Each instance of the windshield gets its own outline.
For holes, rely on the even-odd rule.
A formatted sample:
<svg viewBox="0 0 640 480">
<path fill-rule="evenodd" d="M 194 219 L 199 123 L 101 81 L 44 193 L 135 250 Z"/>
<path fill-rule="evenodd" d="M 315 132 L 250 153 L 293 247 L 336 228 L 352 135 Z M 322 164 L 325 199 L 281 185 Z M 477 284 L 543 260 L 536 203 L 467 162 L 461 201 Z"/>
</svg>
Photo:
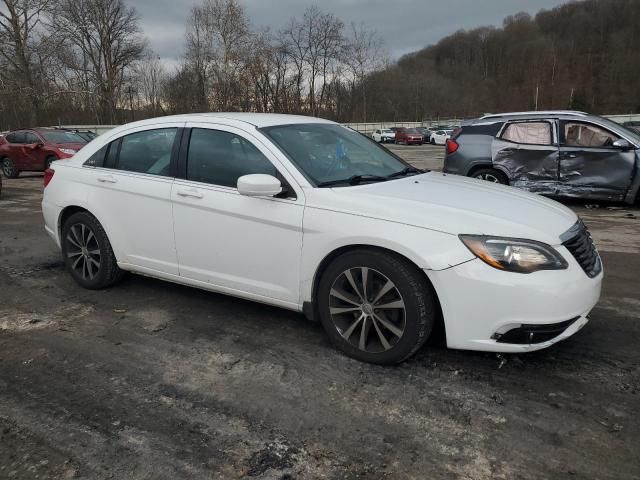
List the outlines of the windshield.
<svg viewBox="0 0 640 480">
<path fill-rule="evenodd" d="M 386 149 L 368 138 L 346 127 L 335 124 L 322 124 L 317 123 L 274 126 L 261 129 L 297 166 L 316 186 L 327 183 L 339 183 L 343 180 L 346 185 L 356 176 L 367 176 L 384 177 L 400 173 L 411 167 Z"/>
<path fill-rule="evenodd" d="M 637 144 L 640 144 L 640 133 L 634 131 L 621 124 L 609 119 L 602 117 L 597 117 L 600 123 L 616 131 L 616 130 L 621 131 L 628 137 Z"/>
<path fill-rule="evenodd" d="M 383 131 L 382 129 L 382 133 L 393 133 L 393 131 L 388 129 L 384 129 Z"/>
<path fill-rule="evenodd" d="M 409 128 L 404 131 L 407 133 L 413 134 L 420 133 L 417 129 L 413 128 Z"/>
<path fill-rule="evenodd" d="M 51 130 L 53 131 L 38 131 L 44 137 L 47 142 L 55 144 L 87 143 L 85 139 L 76 134 L 76 133 L 58 130 L 57 131 Z"/>
</svg>

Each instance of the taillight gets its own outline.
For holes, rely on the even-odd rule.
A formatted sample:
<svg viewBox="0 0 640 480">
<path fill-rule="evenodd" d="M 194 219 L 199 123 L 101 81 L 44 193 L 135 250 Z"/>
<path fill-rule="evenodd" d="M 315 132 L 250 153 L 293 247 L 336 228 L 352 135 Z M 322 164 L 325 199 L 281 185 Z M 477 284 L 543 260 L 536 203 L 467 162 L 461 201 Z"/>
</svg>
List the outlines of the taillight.
<svg viewBox="0 0 640 480">
<path fill-rule="evenodd" d="M 456 141 L 451 139 L 447 139 L 446 142 L 446 152 L 447 154 L 451 154 L 455 153 L 458 149 L 459 145 Z"/>
<path fill-rule="evenodd" d="M 44 187 L 46 188 L 48 184 L 49 184 L 53 177 L 55 172 L 53 169 L 49 168 L 50 169 L 45 170 L 44 175 Z"/>
</svg>

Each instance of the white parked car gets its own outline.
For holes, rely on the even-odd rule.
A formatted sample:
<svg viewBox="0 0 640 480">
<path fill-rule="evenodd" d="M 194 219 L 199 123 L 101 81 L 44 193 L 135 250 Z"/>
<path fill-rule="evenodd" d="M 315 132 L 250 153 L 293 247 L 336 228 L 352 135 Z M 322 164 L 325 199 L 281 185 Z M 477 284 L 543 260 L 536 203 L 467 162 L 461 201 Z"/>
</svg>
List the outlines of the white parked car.
<svg viewBox="0 0 640 480">
<path fill-rule="evenodd" d="M 295 310 L 320 320 L 333 344 L 348 354 L 361 360 L 383 364 L 399 362 L 418 351 L 440 321 L 450 348 L 505 352 L 524 352 L 544 348 L 579 331 L 599 298 L 603 267 L 587 230 L 572 211 L 558 203 L 514 188 L 439 173 L 419 171 L 367 138 L 333 122 L 300 116 L 231 113 L 187 115 L 152 119 L 121 126 L 97 138 L 70 159 L 57 162 L 46 174 L 42 207 L 46 230 L 60 248 L 69 273 L 83 288 L 98 289 L 114 284 L 128 271 Z"/>
<path fill-rule="evenodd" d="M 386 143 L 390 142 L 393 143 L 395 139 L 395 132 L 389 129 L 376 129 L 372 135 L 373 140 L 379 143 Z"/>
<path fill-rule="evenodd" d="M 446 145 L 446 140 L 450 138 L 453 130 L 438 130 L 431 133 L 430 143 L 434 145 Z"/>
</svg>

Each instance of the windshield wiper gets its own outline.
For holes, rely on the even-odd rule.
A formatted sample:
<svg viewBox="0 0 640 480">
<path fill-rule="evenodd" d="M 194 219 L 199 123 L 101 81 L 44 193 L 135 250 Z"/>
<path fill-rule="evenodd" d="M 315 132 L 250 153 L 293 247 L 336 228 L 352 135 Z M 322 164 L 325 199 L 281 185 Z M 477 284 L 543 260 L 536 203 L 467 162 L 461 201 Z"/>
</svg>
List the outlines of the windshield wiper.
<svg viewBox="0 0 640 480">
<path fill-rule="evenodd" d="M 409 166 L 404 169 L 398 172 L 392 173 L 385 178 L 390 179 L 403 176 L 405 176 L 411 174 L 415 174 L 424 173 L 424 170 L 419 169 L 415 167 Z"/>
<path fill-rule="evenodd" d="M 388 177 L 383 177 L 383 176 L 364 174 L 366 175 L 354 175 L 346 179 L 342 179 L 323 182 L 317 184 L 318 187 L 324 187 L 342 184 L 357 185 L 363 182 L 373 182 L 384 181 L 388 180 Z"/>
</svg>

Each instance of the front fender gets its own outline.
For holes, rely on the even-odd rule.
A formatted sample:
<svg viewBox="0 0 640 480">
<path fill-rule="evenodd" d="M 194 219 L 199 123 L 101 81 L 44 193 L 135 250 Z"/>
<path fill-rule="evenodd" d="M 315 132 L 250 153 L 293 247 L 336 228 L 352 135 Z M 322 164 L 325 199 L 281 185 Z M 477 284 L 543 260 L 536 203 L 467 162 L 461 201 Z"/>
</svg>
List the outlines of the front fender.
<svg viewBox="0 0 640 480">
<path fill-rule="evenodd" d="M 301 303 L 312 301 L 312 292 L 315 275 L 324 259 L 340 248 L 352 246 L 368 246 L 381 248 L 392 251 L 406 258 L 422 270 L 443 270 L 475 258 L 455 235 L 390 221 L 377 219 L 346 213 L 307 207 L 303 224 L 304 234 L 301 265 Z"/>
</svg>

